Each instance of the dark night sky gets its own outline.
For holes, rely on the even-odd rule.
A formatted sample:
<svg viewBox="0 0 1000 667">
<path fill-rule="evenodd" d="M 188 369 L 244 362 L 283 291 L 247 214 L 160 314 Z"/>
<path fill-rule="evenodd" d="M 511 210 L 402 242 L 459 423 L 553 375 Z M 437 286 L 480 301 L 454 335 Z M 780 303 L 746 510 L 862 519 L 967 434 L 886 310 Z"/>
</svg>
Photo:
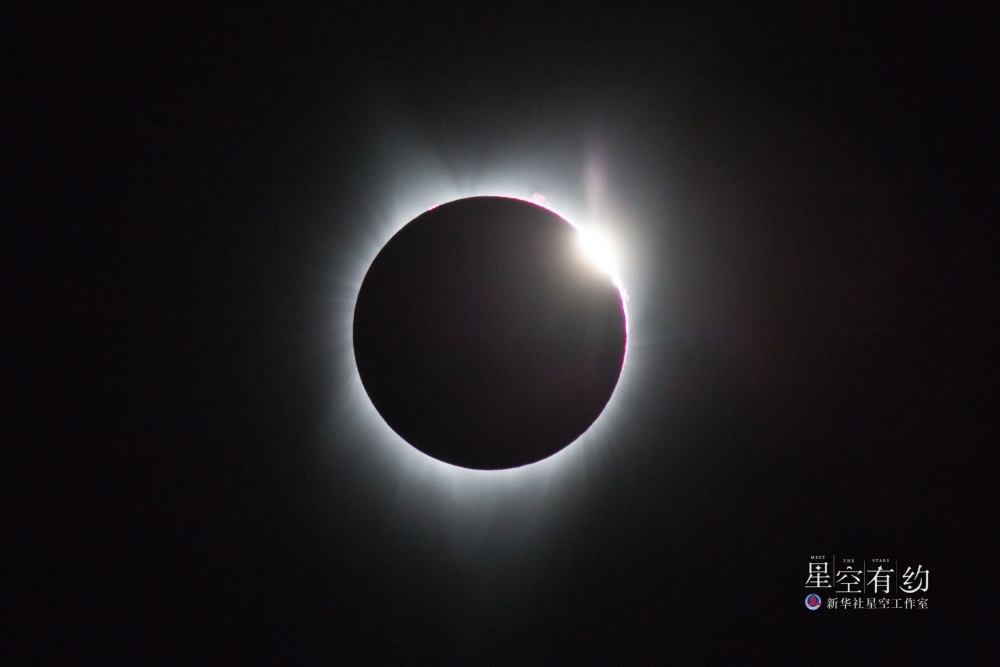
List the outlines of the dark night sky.
<svg viewBox="0 0 1000 667">
<path fill-rule="evenodd" d="M 184 10 L 11 12 L 0 24 L 6 111 L 4 164 L 4 354 L 7 550 L 3 592 L 9 656 L 162 663 L 239 661 L 342 664 L 659 664 L 677 662 L 965 662 L 988 654 L 998 616 L 990 599 L 995 557 L 995 332 L 988 286 L 996 239 L 995 14 L 917 7 L 893 14 L 835 2 L 822 9 L 541 10 L 532 3 L 465 14 L 400 12 L 386 4 L 361 14 L 331 8 L 320 10 Z M 371 454 L 373 436 L 345 406 L 341 355 L 345 288 L 398 197 L 412 196 L 428 172 L 462 180 L 528 163 L 533 188 L 579 181 L 589 155 L 598 155 L 629 248 L 637 379 L 589 463 L 559 478 L 466 497 Z M 813 554 L 885 557 L 932 571 L 927 612 L 808 612 L 803 605 L 808 559 Z"/>
</svg>

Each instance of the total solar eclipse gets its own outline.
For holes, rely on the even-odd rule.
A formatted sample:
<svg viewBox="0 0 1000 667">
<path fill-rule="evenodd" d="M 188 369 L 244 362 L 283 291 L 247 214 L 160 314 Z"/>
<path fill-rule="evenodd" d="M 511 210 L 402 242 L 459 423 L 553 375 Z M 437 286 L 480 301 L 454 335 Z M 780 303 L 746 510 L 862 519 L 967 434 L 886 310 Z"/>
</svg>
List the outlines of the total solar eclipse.
<svg viewBox="0 0 1000 667">
<path fill-rule="evenodd" d="M 493 470 L 520 467 L 548 458 L 579 438 L 599 416 L 616 388 L 625 356 L 626 324 L 623 298 L 612 277 L 588 249 L 581 232 L 551 210 L 523 200 L 489 196 L 454 200 L 421 214 L 397 232 L 375 257 L 361 284 L 354 310 L 353 339 L 355 359 L 362 385 L 379 414 L 406 442 L 430 457 L 463 468 Z"/>
</svg>

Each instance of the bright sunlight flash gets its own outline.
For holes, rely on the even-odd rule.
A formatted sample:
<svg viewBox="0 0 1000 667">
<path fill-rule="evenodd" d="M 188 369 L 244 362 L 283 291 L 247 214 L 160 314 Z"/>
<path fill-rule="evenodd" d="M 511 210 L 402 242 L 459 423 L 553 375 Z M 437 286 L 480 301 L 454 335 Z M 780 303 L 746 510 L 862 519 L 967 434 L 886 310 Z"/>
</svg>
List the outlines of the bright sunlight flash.
<svg viewBox="0 0 1000 667">
<path fill-rule="evenodd" d="M 588 262 L 602 273 L 610 277 L 615 285 L 620 285 L 617 257 L 611 239 L 605 234 L 600 231 L 577 228 L 578 234 L 578 242 L 581 253 Z"/>
</svg>

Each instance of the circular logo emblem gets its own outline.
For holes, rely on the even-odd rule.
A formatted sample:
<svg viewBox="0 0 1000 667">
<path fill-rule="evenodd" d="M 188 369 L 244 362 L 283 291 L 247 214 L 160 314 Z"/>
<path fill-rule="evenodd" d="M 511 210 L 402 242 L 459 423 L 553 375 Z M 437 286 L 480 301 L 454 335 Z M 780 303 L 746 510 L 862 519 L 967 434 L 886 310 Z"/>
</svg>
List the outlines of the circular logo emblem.
<svg viewBox="0 0 1000 667">
<path fill-rule="evenodd" d="M 810 610 L 814 610 L 818 609 L 821 605 L 821 598 L 817 594 L 813 593 L 805 597 L 805 606 Z"/>
</svg>

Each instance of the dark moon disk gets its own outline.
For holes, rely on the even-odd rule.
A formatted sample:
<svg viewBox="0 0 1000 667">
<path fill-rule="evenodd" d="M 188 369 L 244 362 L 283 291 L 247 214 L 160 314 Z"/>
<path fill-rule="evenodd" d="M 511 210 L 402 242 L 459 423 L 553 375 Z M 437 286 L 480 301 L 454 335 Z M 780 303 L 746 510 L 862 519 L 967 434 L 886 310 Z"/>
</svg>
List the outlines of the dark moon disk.
<svg viewBox="0 0 1000 667">
<path fill-rule="evenodd" d="M 610 278 L 588 262 L 580 251 L 577 230 L 552 211 L 522 200 L 500 197 L 473 197 L 450 202 L 421 214 L 393 236 L 375 258 L 362 283 L 354 312 L 353 337 L 356 362 L 363 386 L 379 414 L 404 440 L 431 457 L 463 468 L 506 469 L 541 461 L 564 448 L 586 431 L 603 410 L 616 387 L 625 357 L 626 327 L 622 297 Z"/>
</svg>

